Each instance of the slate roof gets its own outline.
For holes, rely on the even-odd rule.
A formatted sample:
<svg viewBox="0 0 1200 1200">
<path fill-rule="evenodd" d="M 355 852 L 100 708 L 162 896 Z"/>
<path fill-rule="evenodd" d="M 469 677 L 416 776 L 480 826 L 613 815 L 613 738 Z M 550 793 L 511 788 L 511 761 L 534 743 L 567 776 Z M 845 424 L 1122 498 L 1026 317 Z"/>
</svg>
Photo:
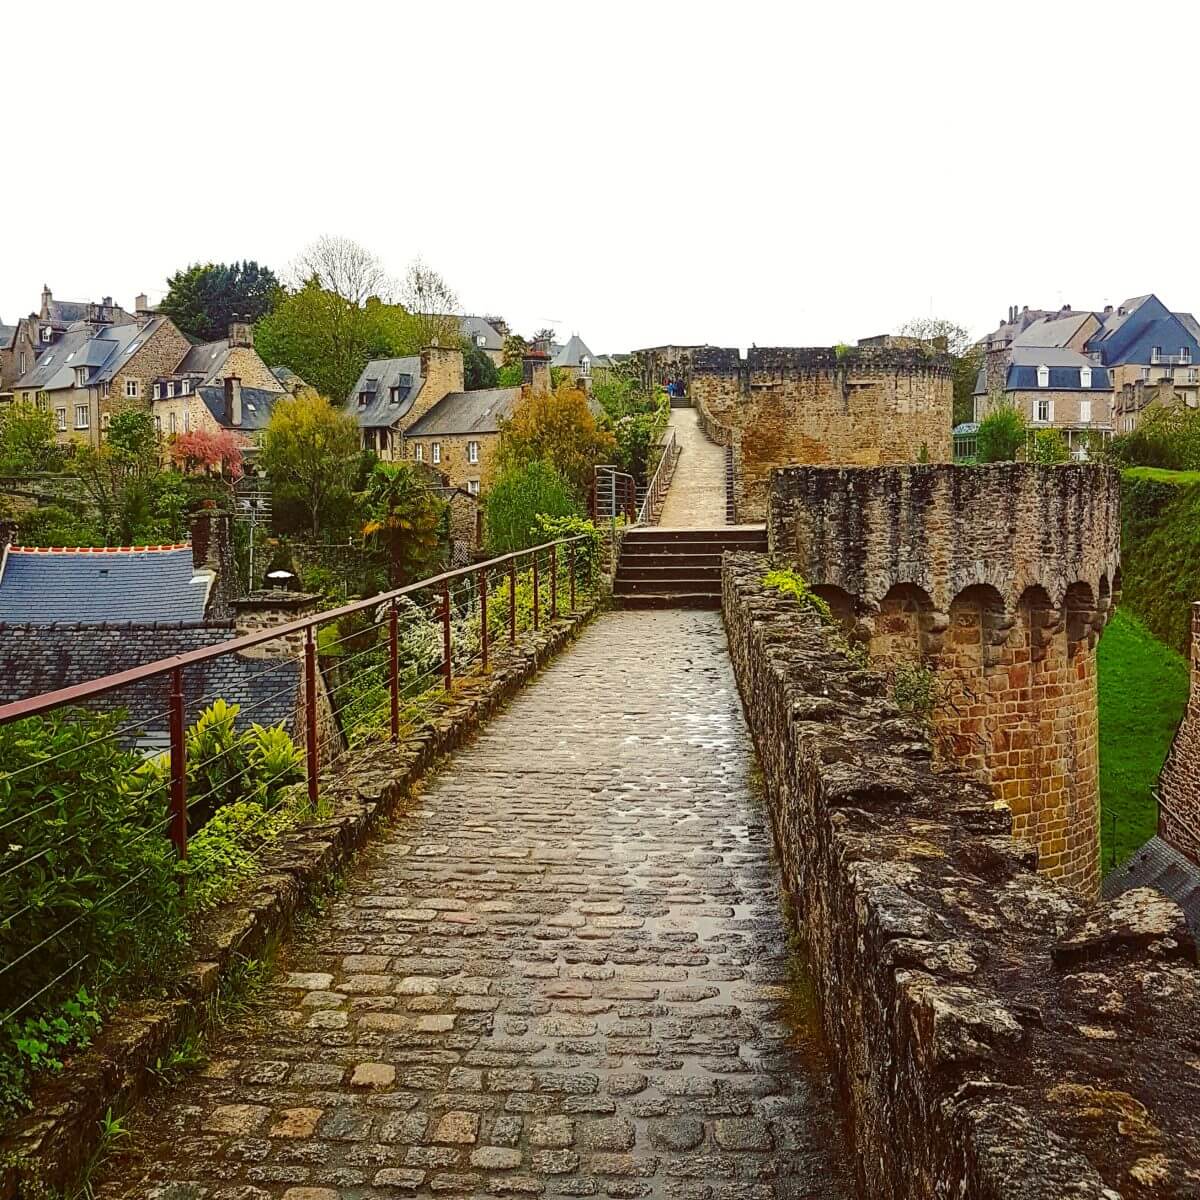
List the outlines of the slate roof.
<svg viewBox="0 0 1200 1200">
<path fill-rule="evenodd" d="M 449 393 L 405 431 L 405 437 L 439 436 L 499 433 L 499 422 L 509 416 L 521 394 L 521 388 L 498 388 Z"/>
<path fill-rule="evenodd" d="M 50 549 L 6 547 L 0 566 L 0 622 L 48 625 L 57 622 L 113 623 L 128 624 L 149 621 L 202 621 L 212 580 L 211 573 L 194 571 L 191 546 L 186 544 L 167 547 Z"/>
<path fill-rule="evenodd" d="M 165 318 L 155 318 L 143 326 L 133 322 L 121 325 L 94 327 L 86 325 L 69 331 L 41 353 L 29 371 L 14 384 L 14 389 L 39 390 L 56 390 L 75 386 L 75 369 L 83 365 L 90 369 L 87 384 L 110 382 L 117 372 L 161 325 Z"/>
<path fill-rule="evenodd" d="M 551 366 L 561 368 L 579 367 L 585 357 L 595 366 L 609 366 L 609 360 L 604 356 L 596 356 L 577 334 L 573 334 L 565 345 L 554 344 L 551 348 Z"/>
<path fill-rule="evenodd" d="M 1075 351 L 1061 347 L 1047 346 L 1023 346 L 1013 343 L 1006 375 L 1005 390 L 1111 391 L 1111 382 L 1108 370 Z M 974 390 L 974 395 L 983 395 L 986 391 L 986 368 L 981 368 L 977 375 Z M 1049 367 L 1049 380 L 1047 389 L 1039 389 L 1037 374 L 1039 365 Z M 1091 371 L 1091 387 L 1083 388 L 1080 381 L 1080 370 L 1088 366 Z"/>
<path fill-rule="evenodd" d="M 0 348 L 8 348 L 13 345 L 19 326 L 13 325 L 11 326 L 0 323 Z"/>
<path fill-rule="evenodd" d="M 1088 311 L 1081 311 L 1057 319 L 1036 321 L 1019 333 L 1013 340 L 1013 348 L 1029 346 L 1048 347 L 1065 347 L 1072 337 L 1078 333 L 1082 325 L 1094 315 Z"/>
<path fill-rule="evenodd" d="M 365 366 L 343 409 L 355 417 L 361 427 L 389 427 L 409 411 L 423 383 L 420 356 L 411 356 L 399 358 L 372 360 Z M 394 385 L 399 387 L 398 404 L 391 403 L 391 389 Z M 358 404 L 362 392 L 369 393 L 365 405 Z"/>
<path fill-rule="evenodd" d="M 210 625 L 154 623 L 137 625 L 78 624 L 47 626 L 0 624 L 0 704 L 102 677 L 226 641 L 237 635 L 232 625 Z M 191 723 L 217 697 L 242 706 L 236 722 L 240 729 L 256 724 L 292 727 L 301 683 L 300 660 L 249 658 L 235 653 L 183 668 L 183 680 L 187 720 Z M 165 734 L 167 730 L 167 677 L 155 677 L 106 694 L 88 705 L 104 711 L 125 708 L 138 733 Z"/>
<path fill-rule="evenodd" d="M 219 385 L 202 385 L 195 390 L 215 420 L 223 427 L 237 431 L 256 432 L 265 429 L 269 422 L 274 404 L 281 399 L 287 399 L 289 393 L 242 387 L 242 420 L 240 425 L 229 425 L 226 420 L 224 387 L 223 382 Z"/>
<path fill-rule="evenodd" d="M 496 328 L 483 318 L 478 316 L 469 315 L 460 317 L 460 325 L 463 336 L 467 337 L 475 346 L 477 335 L 481 335 L 485 338 L 482 349 L 498 351 L 503 349 L 504 340 Z"/>
<path fill-rule="evenodd" d="M 1200 945 L 1200 867 L 1163 839 L 1156 835 L 1143 844 L 1126 863 L 1110 872 L 1103 880 L 1101 891 L 1103 898 L 1110 900 L 1135 887 L 1151 887 L 1177 902 L 1183 910 L 1193 937 Z"/>
<path fill-rule="evenodd" d="M 175 374 L 192 374 L 202 376 L 204 381 L 208 381 L 219 374 L 229 355 L 229 343 L 227 338 L 212 342 L 193 346 L 175 370 Z"/>
</svg>

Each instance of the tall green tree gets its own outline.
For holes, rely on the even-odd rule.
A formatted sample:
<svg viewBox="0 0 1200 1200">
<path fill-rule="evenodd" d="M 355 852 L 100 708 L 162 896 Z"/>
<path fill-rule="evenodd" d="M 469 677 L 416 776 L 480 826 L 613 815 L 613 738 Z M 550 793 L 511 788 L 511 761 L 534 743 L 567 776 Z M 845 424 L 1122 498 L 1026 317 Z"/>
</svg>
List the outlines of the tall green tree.
<svg viewBox="0 0 1200 1200">
<path fill-rule="evenodd" d="M 296 500 L 308 515 L 311 535 L 317 537 L 336 512 L 347 505 L 360 460 L 359 431 L 355 420 L 318 395 L 307 393 L 276 402 L 264 436 L 259 461 L 271 479 L 273 488 L 285 497 Z"/>
<path fill-rule="evenodd" d="M 54 419 L 48 410 L 43 410 L 30 403 L 15 402 L 0 411 L 0 471 L 11 474 L 55 470 L 62 466 L 63 454 L 56 441 Z"/>
<path fill-rule="evenodd" d="M 977 460 L 980 464 L 1015 460 L 1018 451 L 1024 446 L 1026 439 L 1026 423 L 1023 413 L 1014 405 L 1000 398 L 993 402 L 992 407 L 980 423 L 977 436 Z"/>
<path fill-rule="evenodd" d="M 498 387 L 498 372 L 496 366 L 486 352 L 477 346 L 467 343 L 464 347 L 464 372 L 465 386 L 467 390 Z"/>
<path fill-rule="evenodd" d="M 167 295 L 158 308 L 186 334 L 203 341 L 214 341 L 226 336 L 230 324 L 236 320 L 253 324 L 274 310 L 281 296 L 281 287 L 274 271 L 251 260 L 226 264 L 194 264 L 169 277 Z"/>
</svg>

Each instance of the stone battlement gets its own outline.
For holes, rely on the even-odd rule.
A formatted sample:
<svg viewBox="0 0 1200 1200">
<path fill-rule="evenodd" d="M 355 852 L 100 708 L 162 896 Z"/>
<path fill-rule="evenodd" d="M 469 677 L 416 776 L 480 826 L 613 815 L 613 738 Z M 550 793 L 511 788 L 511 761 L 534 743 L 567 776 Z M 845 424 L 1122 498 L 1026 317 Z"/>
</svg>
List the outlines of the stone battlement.
<svg viewBox="0 0 1200 1200">
<path fill-rule="evenodd" d="M 743 358 L 738 348 L 701 347 L 693 352 L 691 362 L 692 380 L 698 375 L 712 374 L 724 376 L 745 374 L 751 382 L 761 375 L 808 375 L 818 371 L 850 375 L 883 371 L 952 376 L 952 362 L 947 354 L 889 347 L 751 347 Z"/>
<path fill-rule="evenodd" d="M 853 1126 L 861 1195 L 887 1200 L 915 1198 L 1133 1200 L 1200 1194 L 1200 1072 L 1192 1067 L 1200 985 L 1194 947 L 1178 905 L 1149 890 L 1136 890 L 1107 905 L 1088 905 L 1034 873 L 1033 847 L 1011 838 L 1013 814 L 974 779 L 957 768 L 934 771 L 928 739 L 891 701 L 885 677 L 856 668 L 811 611 L 761 585 L 769 561 L 759 555 L 725 555 L 723 575 L 725 624 L 745 712 L 757 744 L 779 860 Z"/>
<path fill-rule="evenodd" d="M 1016 463 L 970 468 L 946 465 L 861 468 L 788 467 L 773 472 L 767 526 L 771 552 L 792 563 L 827 602 L 850 636 L 868 648 L 872 661 L 890 670 L 903 664 L 928 666 L 937 678 L 932 724 L 940 756 L 976 771 L 1013 810 L 1017 834 L 1036 842 L 1041 870 L 1091 896 L 1099 887 L 1099 769 L 1095 646 L 1119 591 L 1120 534 L 1118 473 L 1111 468 L 1075 464 L 1049 467 Z"/>
</svg>

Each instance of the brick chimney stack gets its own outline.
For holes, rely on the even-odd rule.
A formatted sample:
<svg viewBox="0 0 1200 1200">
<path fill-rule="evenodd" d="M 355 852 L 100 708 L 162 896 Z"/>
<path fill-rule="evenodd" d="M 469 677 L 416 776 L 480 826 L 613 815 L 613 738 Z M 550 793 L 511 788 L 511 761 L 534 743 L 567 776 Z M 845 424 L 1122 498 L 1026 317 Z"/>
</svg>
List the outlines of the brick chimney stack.
<svg viewBox="0 0 1200 1200">
<path fill-rule="evenodd" d="M 229 325 L 228 338 L 230 348 L 240 347 L 247 348 L 253 348 L 253 328 L 250 323 L 238 321 L 234 313 L 234 321 Z"/>
<path fill-rule="evenodd" d="M 541 394 L 548 393 L 551 389 L 551 380 L 548 353 L 536 348 L 523 356 L 523 386 L 533 394 Z"/>
<path fill-rule="evenodd" d="M 148 296 L 144 293 L 136 295 L 134 304 L 135 314 L 140 314 L 149 311 Z"/>
<path fill-rule="evenodd" d="M 224 407 L 226 423 L 235 427 L 242 425 L 242 386 L 240 377 L 236 375 L 230 375 L 224 379 Z"/>
</svg>

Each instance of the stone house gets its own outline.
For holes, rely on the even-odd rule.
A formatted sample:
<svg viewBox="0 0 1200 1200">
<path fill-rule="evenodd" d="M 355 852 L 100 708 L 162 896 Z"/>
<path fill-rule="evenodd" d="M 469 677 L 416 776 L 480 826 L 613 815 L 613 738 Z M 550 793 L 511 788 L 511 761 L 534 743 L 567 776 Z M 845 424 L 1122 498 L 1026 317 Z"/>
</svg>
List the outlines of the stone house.
<svg viewBox="0 0 1200 1200">
<path fill-rule="evenodd" d="M 1115 432 L 1121 434 L 1133 432 L 1145 416 L 1157 409 L 1196 408 L 1195 401 L 1189 403 L 1187 391 L 1179 387 L 1172 378 L 1164 378 L 1156 382 L 1147 382 L 1141 379 L 1126 383 L 1114 396 L 1113 407 L 1113 424 Z"/>
<path fill-rule="evenodd" d="M 498 456 L 500 437 L 500 422 L 510 416 L 521 394 L 520 387 L 450 392 L 442 400 L 407 429 L 404 436 L 405 457 L 419 463 L 426 463 L 444 474 L 454 488 L 462 488 L 471 496 L 479 496 L 484 479 L 488 478 Z"/>
<path fill-rule="evenodd" d="M 504 341 L 509 332 L 507 323 L 498 318 L 489 318 L 471 315 L 466 315 L 459 318 L 462 335 L 467 342 L 484 352 L 496 367 L 503 365 L 504 353 Z"/>
<path fill-rule="evenodd" d="M 583 381 L 586 387 L 594 376 L 602 376 L 612 368 L 611 360 L 606 356 L 594 354 L 583 340 L 577 334 L 573 334 L 565 344 L 552 343 L 549 349 L 551 368 L 564 373 L 570 382 Z"/>
<path fill-rule="evenodd" d="M 384 461 L 401 460 L 407 457 L 402 442 L 405 431 L 449 394 L 463 392 L 465 384 L 462 349 L 428 346 L 418 356 L 373 360 L 366 365 L 344 406 L 345 411 L 354 416 L 361 429 L 363 449 L 374 450 Z"/>
<path fill-rule="evenodd" d="M 977 423 L 1001 400 L 1018 408 L 1030 429 L 1054 428 L 1062 431 L 1074 458 L 1085 459 L 1092 437 L 1111 437 L 1112 388 L 1107 369 L 1077 351 L 1052 346 L 1012 345 L 1005 352 L 1004 374 L 997 379 L 990 363 L 979 369 L 974 392 L 974 416 Z"/>
</svg>

